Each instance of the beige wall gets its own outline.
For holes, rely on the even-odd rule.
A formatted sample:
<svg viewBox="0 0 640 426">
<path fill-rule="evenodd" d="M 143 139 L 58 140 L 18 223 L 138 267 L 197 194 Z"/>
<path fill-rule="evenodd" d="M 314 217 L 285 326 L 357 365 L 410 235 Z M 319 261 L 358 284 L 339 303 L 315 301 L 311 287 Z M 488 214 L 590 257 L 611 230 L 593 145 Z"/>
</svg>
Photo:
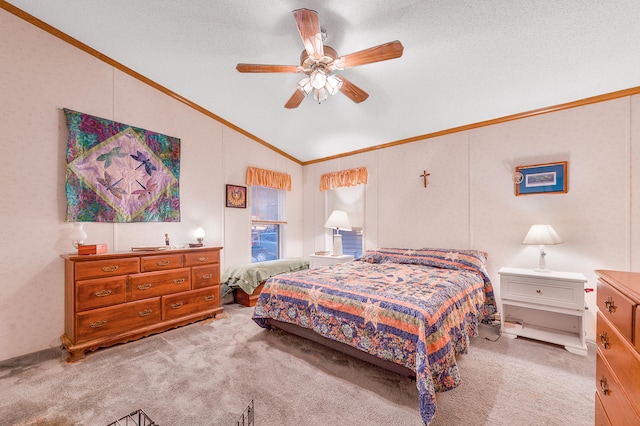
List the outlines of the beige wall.
<svg viewBox="0 0 640 426">
<path fill-rule="evenodd" d="M 64 191 L 65 167 L 66 122 L 61 108 L 68 108 L 181 138 L 181 223 L 85 224 L 89 243 L 107 243 L 111 251 L 128 251 L 132 246 L 164 244 L 164 234 L 168 233 L 172 243 L 183 244 L 196 241 L 192 234 L 199 225 L 206 230 L 205 245 L 223 246 L 222 265 L 251 262 L 250 210 L 225 208 L 224 196 L 225 184 L 244 184 L 247 165 L 291 173 L 294 188 L 287 196 L 288 227 L 285 255 L 302 257 L 302 166 L 284 157 L 174 99 L 8 13 L 0 9 L 0 128 L 2 135 L 0 150 L 1 245 L 0 294 L 0 360 L 60 345 L 64 324 L 63 311 L 64 273 L 61 255 L 73 251 L 68 236 L 73 226 L 64 222 L 66 203 Z"/>
<path fill-rule="evenodd" d="M 499 294 L 499 269 L 504 266 L 532 268 L 538 264 L 538 247 L 520 245 L 531 224 L 551 223 L 564 240 L 564 244 L 547 247 L 547 266 L 553 270 L 582 272 L 587 278 L 589 287 L 596 287 L 595 269 L 639 270 L 640 264 L 637 255 L 639 214 L 630 208 L 632 203 L 630 183 L 639 184 L 637 175 L 630 181 L 631 171 L 639 166 L 640 97 L 625 98 L 495 125 L 305 166 L 305 250 L 309 253 L 330 248 L 323 225 L 326 219 L 323 209 L 324 195 L 317 190 L 321 174 L 365 165 L 369 171 L 369 182 L 366 186 L 366 247 L 439 247 L 480 249 L 489 253 L 489 272 Z M 511 176 L 516 166 L 565 161 L 569 161 L 569 193 L 515 197 Z M 585 296 L 588 306 L 586 327 L 588 339 L 595 340 L 595 292 Z M 426 169 L 430 174 L 426 190 L 419 175 Z"/>
</svg>

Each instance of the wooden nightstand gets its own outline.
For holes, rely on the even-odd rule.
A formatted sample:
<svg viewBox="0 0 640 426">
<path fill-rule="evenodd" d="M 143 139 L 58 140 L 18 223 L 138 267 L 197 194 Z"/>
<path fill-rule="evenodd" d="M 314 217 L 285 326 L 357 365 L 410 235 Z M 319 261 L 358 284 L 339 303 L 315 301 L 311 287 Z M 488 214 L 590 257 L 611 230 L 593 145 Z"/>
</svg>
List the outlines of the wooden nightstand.
<svg viewBox="0 0 640 426">
<path fill-rule="evenodd" d="M 324 266 L 342 263 L 347 262 L 354 260 L 354 255 L 343 255 L 339 256 L 327 255 L 314 255 L 309 255 L 310 261 L 309 269 L 312 269 Z"/>
<path fill-rule="evenodd" d="M 509 337 L 521 336 L 564 346 L 567 351 L 581 355 L 587 355 L 587 349 L 585 340 L 584 319 L 585 304 L 584 299 L 584 286 L 587 281 L 583 274 L 567 272 L 536 272 L 535 270 L 504 267 L 499 270 L 502 313 L 501 318 L 502 332 Z"/>
</svg>

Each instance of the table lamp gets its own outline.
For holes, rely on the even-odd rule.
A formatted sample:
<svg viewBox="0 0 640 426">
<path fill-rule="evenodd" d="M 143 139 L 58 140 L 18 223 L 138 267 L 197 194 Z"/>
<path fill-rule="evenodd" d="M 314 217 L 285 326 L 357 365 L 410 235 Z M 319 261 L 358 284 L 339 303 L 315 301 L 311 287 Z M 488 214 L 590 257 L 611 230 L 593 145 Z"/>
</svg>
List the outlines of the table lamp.
<svg viewBox="0 0 640 426">
<path fill-rule="evenodd" d="M 544 245 L 555 245 L 563 242 L 559 235 L 556 232 L 551 225 L 537 224 L 539 225 L 532 225 L 524 239 L 522 244 L 527 245 L 539 245 L 540 249 L 539 266 L 533 271 L 542 272 L 552 272 L 546 268 L 545 259 L 546 254 L 544 250 Z"/>
<path fill-rule="evenodd" d="M 340 230 L 347 231 L 351 231 L 352 229 L 346 212 L 338 210 L 334 210 L 329 217 L 324 226 L 325 228 L 329 228 L 335 230 L 333 237 L 333 249 L 332 256 L 340 256 L 343 254 L 342 249 L 342 235 L 338 233 Z"/>
</svg>

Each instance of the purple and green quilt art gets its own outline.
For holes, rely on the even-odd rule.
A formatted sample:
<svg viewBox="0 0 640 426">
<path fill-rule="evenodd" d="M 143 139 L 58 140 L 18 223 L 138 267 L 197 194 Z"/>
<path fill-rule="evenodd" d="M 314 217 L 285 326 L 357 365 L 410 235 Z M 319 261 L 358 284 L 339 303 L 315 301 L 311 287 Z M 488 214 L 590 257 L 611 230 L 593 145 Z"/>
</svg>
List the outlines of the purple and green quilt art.
<svg viewBox="0 0 640 426">
<path fill-rule="evenodd" d="M 180 139 L 153 132 L 105 119 L 70 110 L 64 108 L 69 134 L 66 152 L 66 188 L 67 205 L 66 222 L 180 222 L 179 180 L 180 170 Z"/>
</svg>

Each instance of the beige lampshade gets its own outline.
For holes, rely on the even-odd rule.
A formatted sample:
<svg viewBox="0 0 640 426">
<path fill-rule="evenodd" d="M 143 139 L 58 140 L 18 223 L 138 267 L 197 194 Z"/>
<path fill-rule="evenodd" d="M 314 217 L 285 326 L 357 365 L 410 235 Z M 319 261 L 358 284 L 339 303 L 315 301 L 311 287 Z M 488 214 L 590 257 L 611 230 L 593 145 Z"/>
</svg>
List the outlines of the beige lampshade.
<svg viewBox="0 0 640 426">
<path fill-rule="evenodd" d="M 343 211 L 339 210 L 334 210 L 329 217 L 324 226 L 326 228 L 348 231 L 352 230 L 347 213 Z"/>
<path fill-rule="evenodd" d="M 551 225 L 538 224 L 536 225 L 532 225 L 530 229 L 524 239 L 522 244 L 527 245 L 554 245 L 564 243 L 560 237 L 556 232 Z"/>
</svg>

